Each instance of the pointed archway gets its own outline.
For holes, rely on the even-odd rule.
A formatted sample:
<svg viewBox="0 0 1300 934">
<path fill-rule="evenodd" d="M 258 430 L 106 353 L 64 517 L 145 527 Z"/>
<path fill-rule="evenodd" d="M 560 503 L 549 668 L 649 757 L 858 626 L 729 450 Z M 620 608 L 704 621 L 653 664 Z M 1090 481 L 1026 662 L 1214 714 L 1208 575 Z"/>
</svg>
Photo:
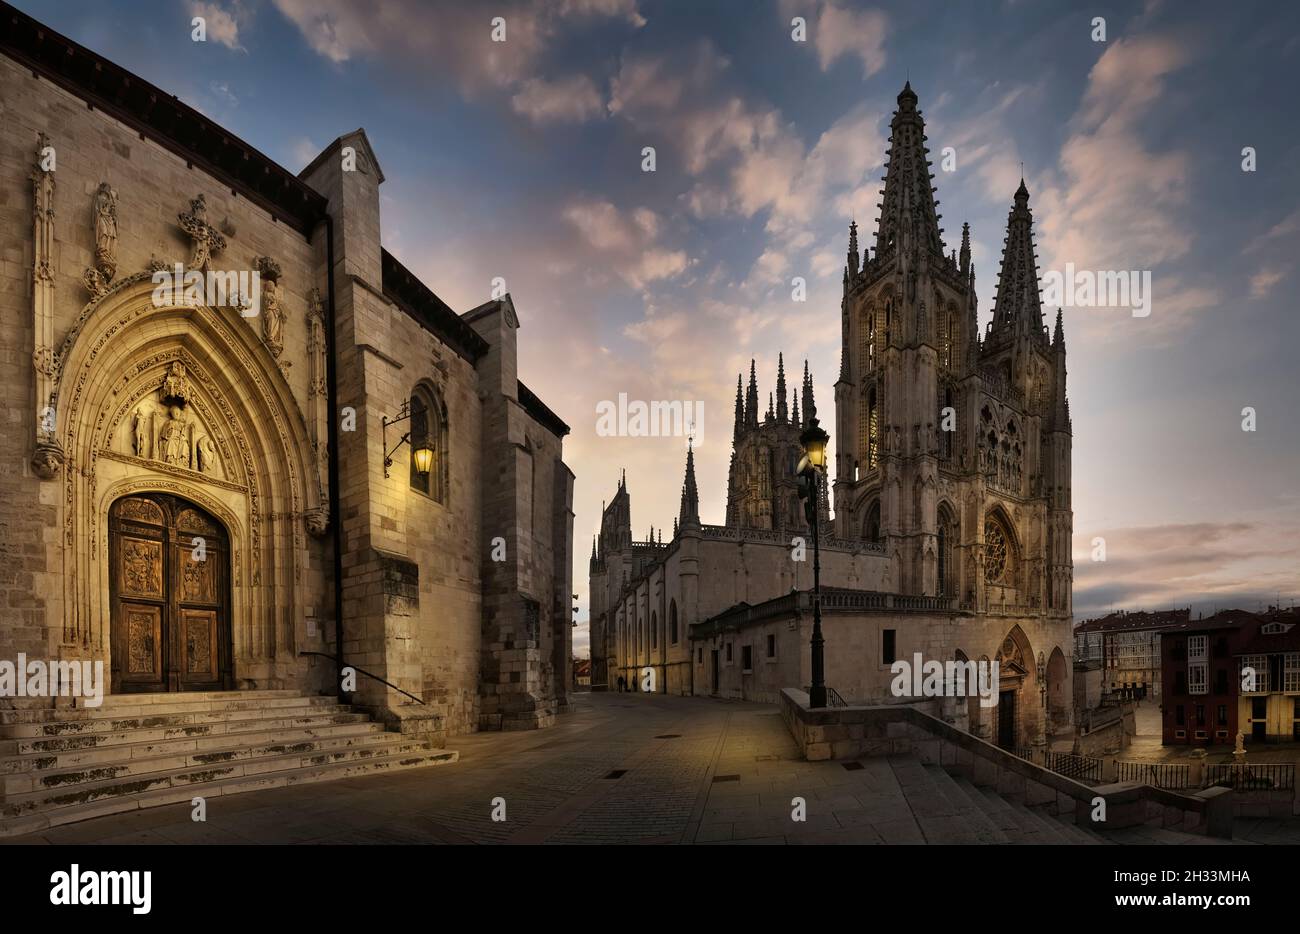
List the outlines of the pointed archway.
<svg viewBox="0 0 1300 934">
<path fill-rule="evenodd" d="M 111 665 L 111 585 L 109 513 L 114 501 L 133 493 L 169 494 L 191 501 L 220 521 L 229 534 L 233 670 L 237 685 L 280 686 L 296 669 L 293 649 L 304 617 L 305 594 L 324 585 L 303 579 L 309 565 L 308 519 L 322 514 L 324 495 L 307 427 L 284 372 L 251 325 L 233 308 L 156 304 L 149 273 L 128 278 L 85 307 L 57 353 L 52 397 L 58 436 L 67 457 L 58 506 L 63 536 L 63 642 Z"/>
</svg>

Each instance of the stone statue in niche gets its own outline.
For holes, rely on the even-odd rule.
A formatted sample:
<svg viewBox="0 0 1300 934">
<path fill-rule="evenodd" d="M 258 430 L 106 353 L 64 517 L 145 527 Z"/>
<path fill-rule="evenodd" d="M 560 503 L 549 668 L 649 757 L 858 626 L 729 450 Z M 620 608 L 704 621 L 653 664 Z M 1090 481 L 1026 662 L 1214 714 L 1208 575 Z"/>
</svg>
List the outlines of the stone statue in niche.
<svg viewBox="0 0 1300 934">
<path fill-rule="evenodd" d="M 170 409 L 170 419 L 163 427 L 158 439 L 162 455 L 161 459 L 168 465 L 187 468 L 191 468 L 191 452 L 187 419 L 179 405 L 173 405 Z"/>
<path fill-rule="evenodd" d="M 116 212 L 118 197 L 114 189 L 105 181 L 99 185 L 95 201 L 95 233 L 96 237 L 95 260 L 96 265 L 110 280 L 116 271 L 116 260 L 115 256 L 118 232 Z"/>
<path fill-rule="evenodd" d="M 106 181 L 99 185 L 95 198 L 93 212 L 95 244 L 93 265 L 84 270 L 82 281 L 93 298 L 98 298 L 107 291 L 116 271 L 117 218 L 116 214 L 118 195 Z"/>
<path fill-rule="evenodd" d="M 153 420 L 156 406 L 152 400 L 146 400 L 137 409 L 133 418 L 134 453 L 138 457 L 147 459 L 152 456 Z"/>
<path fill-rule="evenodd" d="M 281 274 L 281 266 L 269 257 L 262 256 L 255 259 L 255 266 L 261 277 L 261 312 L 264 342 L 273 356 L 278 358 L 283 350 L 283 331 L 284 312 L 282 307 L 278 281 Z"/>
<path fill-rule="evenodd" d="M 205 435 L 199 438 L 195 445 L 197 468 L 201 473 L 210 475 L 216 473 L 217 458 L 215 445 L 211 438 Z"/>
</svg>

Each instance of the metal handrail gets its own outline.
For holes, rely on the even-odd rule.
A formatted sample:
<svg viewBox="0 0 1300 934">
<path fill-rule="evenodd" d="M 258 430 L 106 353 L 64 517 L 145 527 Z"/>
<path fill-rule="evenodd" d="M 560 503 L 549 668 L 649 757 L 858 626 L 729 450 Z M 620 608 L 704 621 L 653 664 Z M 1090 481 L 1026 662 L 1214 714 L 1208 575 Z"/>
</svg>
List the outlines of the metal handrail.
<svg viewBox="0 0 1300 934">
<path fill-rule="evenodd" d="M 346 663 L 344 667 L 349 667 L 356 671 L 393 689 L 424 706 L 429 705 L 420 698 L 382 678 L 354 664 Z M 339 664 L 344 664 L 341 659 L 325 653 L 310 651 L 301 651 L 298 655 L 304 655 L 322 657 L 329 659 Z"/>
</svg>

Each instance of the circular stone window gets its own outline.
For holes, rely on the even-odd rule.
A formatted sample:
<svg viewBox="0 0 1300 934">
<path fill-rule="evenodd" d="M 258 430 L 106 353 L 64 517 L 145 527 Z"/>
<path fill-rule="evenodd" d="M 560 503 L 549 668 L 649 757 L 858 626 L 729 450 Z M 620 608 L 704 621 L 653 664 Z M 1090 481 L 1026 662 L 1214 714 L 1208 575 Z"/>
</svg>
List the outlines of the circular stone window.
<svg viewBox="0 0 1300 934">
<path fill-rule="evenodd" d="M 992 520 L 988 520 L 984 529 L 985 545 L 985 580 L 989 583 L 997 582 L 1002 579 L 1007 569 L 1008 561 L 1008 548 L 1006 538 L 1000 525 Z"/>
</svg>

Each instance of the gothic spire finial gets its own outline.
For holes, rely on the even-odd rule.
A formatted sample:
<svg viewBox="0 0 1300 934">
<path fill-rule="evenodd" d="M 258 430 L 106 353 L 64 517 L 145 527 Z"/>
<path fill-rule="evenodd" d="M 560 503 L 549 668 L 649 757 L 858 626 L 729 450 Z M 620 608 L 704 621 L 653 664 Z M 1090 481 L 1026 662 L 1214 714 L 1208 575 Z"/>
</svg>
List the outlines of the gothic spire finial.
<svg viewBox="0 0 1300 934">
<path fill-rule="evenodd" d="M 1028 207 L 1028 191 L 1022 179 L 1014 199 L 1014 205 L 1008 215 L 1007 230 L 997 285 L 990 336 L 996 342 L 1016 335 L 1029 335 L 1046 343 L 1047 339 L 1039 291 L 1035 249 L 1033 240 L 1032 215 Z"/>
<path fill-rule="evenodd" d="M 693 455 L 693 447 L 688 442 L 688 448 L 679 515 L 679 522 L 682 527 L 699 524 L 699 502 Z"/>
<path fill-rule="evenodd" d="M 743 430 L 745 418 L 745 413 L 742 392 L 742 375 L 738 373 L 735 405 L 733 438 L 733 442 L 738 440 Z"/>
<path fill-rule="evenodd" d="M 783 353 L 778 353 L 778 371 L 776 391 L 776 407 L 775 412 L 778 422 L 784 423 L 788 420 L 787 391 L 783 362 Z"/>
<path fill-rule="evenodd" d="M 746 425 L 750 427 L 756 427 L 759 421 L 758 396 L 755 361 L 751 358 L 751 366 L 750 377 L 746 395 Z"/>
<path fill-rule="evenodd" d="M 810 422 L 817 414 L 814 395 L 812 378 L 809 369 L 808 362 L 805 358 L 804 365 L 803 387 L 804 407 L 804 416 L 805 422 Z"/>
</svg>

